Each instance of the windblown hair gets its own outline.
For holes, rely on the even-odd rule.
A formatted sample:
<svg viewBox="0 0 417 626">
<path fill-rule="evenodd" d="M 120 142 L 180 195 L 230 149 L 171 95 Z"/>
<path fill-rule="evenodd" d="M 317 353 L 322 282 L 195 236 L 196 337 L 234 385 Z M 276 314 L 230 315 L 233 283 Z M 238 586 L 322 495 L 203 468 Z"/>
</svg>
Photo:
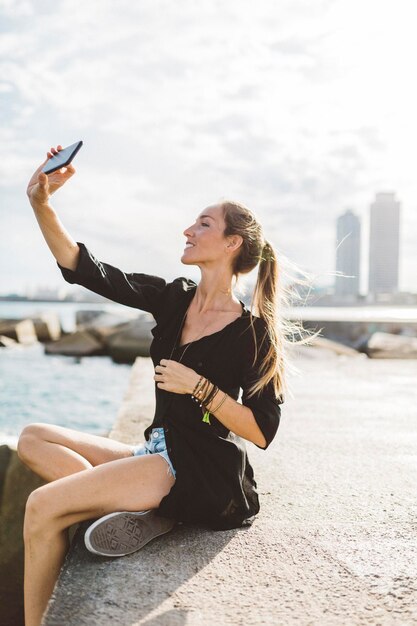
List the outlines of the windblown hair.
<svg viewBox="0 0 417 626">
<path fill-rule="evenodd" d="M 249 389 L 248 398 L 257 393 L 272 380 L 276 396 L 284 397 L 289 390 L 286 374 L 288 369 L 299 371 L 291 365 L 288 356 L 288 347 L 311 343 L 319 334 L 322 329 L 314 333 L 303 327 L 301 321 L 292 321 L 284 317 L 284 309 L 292 305 L 297 296 L 297 292 L 294 288 L 296 284 L 311 286 L 311 275 L 303 270 L 296 264 L 280 254 L 281 259 L 279 264 L 275 249 L 264 237 L 262 227 L 253 212 L 243 204 L 232 200 L 221 200 L 219 204 L 223 210 L 223 215 L 226 225 L 223 236 L 240 235 L 243 241 L 233 259 L 232 269 L 236 283 L 241 275 L 249 273 L 259 264 L 257 278 L 251 301 L 251 324 L 255 345 L 255 354 L 253 365 L 256 361 L 258 349 L 255 331 L 253 324 L 253 314 L 265 321 L 270 341 L 270 347 L 262 362 L 259 380 Z M 289 287 L 282 284 L 282 270 L 285 265 L 293 269 L 292 283 Z M 298 342 L 294 339 L 298 334 L 301 338 Z M 305 279 L 299 278 L 304 275 Z"/>
</svg>

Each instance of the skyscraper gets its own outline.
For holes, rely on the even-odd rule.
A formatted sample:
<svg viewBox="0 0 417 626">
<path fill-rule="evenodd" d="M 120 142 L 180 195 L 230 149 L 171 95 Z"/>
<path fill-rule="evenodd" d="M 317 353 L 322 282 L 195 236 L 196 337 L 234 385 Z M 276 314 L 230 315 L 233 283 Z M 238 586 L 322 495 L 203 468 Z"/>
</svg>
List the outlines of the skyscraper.
<svg viewBox="0 0 417 626">
<path fill-rule="evenodd" d="M 347 276 L 336 276 L 335 285 L 335 294 L 341 296 L 359 296 L 360 268 L 360 219 L 349 209 L 337 219 L 336 264 L 336 270 L 341 272 Z"/>
<path fill-rule="evenodd" d="M 368 291 L 373 294 L 386 293 L 394 293 L 398 291 L 399 258 L 399 237 L 400 203 L 395 198 L 395 193 L 390 192 L 376 193 L 376 197 L 370 208 L 370 236 L 369 259 L 369 286 Z"/>
</svg>

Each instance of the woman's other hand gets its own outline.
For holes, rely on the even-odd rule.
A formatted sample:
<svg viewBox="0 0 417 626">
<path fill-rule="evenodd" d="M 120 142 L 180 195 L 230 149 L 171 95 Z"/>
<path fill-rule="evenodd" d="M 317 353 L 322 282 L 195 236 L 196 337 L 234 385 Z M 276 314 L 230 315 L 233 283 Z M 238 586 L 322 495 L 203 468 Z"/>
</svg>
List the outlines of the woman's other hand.
<svg viewBox="0 0 417 626">
<path fill-rule="evenodd" d="M 33 208 L 48 205 L 49 197 L 67 181 L 76 171 L 72 164 L 66 166 L 47 175 L 41 171 L 44 166 L 49 159 L 63 149 L 59 144 L 56 149 L 52 147 L 47 153 L 47 158 L 37 169 L 33 174 L 28 184 L 26 193 Z"/>
<path fill-rule="evenodd" d="M 176 361 L 167 359 L 161 359 L 160 364 L 155 367 L 155 371 L 154 380 L 157 381 L 157 387 L 166 391 L 182 394 L 192 393 L 193 390 L 200 377 L 194 370 Z"/>
</svg>

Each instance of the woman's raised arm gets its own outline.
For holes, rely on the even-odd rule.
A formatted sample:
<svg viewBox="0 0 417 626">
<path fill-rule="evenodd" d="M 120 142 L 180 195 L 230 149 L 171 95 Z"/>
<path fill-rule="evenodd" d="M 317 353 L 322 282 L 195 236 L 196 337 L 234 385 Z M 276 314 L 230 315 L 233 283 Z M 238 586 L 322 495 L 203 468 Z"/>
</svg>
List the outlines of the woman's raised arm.
<svg viewBox="0 0 417 626">
<path fill-rule="evenodd" d="M 82 242 L 76 242 L 65 229 L 49 202 L 50 196 L 57 190 L 76 172 L 72 164 L 51 173 L 47 176 L 41 171 L 46 161 L 37 168 L 27 186 L 27 194 L 44 237 L 52 253 L 65 280 L 71 284 L 79 284 L 92 291 L 116 302 L 152 313 L 156 320 L 162 305 L 164 290 L 167 284 L 164 278 L 142 273 L 126 273 L 114 266 L 99 260 L 92 254 Z M 48 153 L 48 158 L 63 148 L 59 144 L 56 149 L 52 148 Z"/>
<path fill-rule="evenodd" d="M 75 270 L 77 266 L 80 252 L 79 247 L 66 230 L 49 202 L 50 196 L 62 186 L 75 172 L 75 168 L 71 164 L 46 176 L 41 170 L 50 157 L 62 150 L 62 145 L 56 147 L 47 152 L 47 158 L 37 169 L 33 174 L 28 184 L 27 193 L 30 202 L 43 235 L 52 253 L 59 264 L 71 270 Z"/>
</svg>

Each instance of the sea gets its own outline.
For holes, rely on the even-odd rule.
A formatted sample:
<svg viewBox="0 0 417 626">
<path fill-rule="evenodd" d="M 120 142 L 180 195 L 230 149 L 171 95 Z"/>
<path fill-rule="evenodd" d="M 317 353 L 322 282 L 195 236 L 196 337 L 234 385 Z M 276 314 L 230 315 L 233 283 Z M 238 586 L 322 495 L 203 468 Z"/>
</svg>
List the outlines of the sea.
<svg viewBox="0 0 417 626">
<path fill-rule="evenodd" d="M 19 434 L 25 425 L 35 422 L 51 423 L 95 434 L 106 436 L 112 427 L 129 384 L 131 365 L 115 364 L 108 356 L 92 357 L 70 357 L 58 355 L 44 355 L 44 344 L 38 343 L 31 346 L 17 346 L 12 349 L 0 348 L 0 443 L 16 444 Z M 304 320 L 359 320 L 417 322 L 417 306 L 385 306 L 329 307 L 296 307 L 289 310 L 289 316 Z M 63 329 L 68 332 L 75 330 L 75 315 L 78 310 L 97 310 L 138 316 L 138 311 L 115 303 L 42 302 L 22 302 L 0 301 L 0 318 L 22 318 L 48 312 L 57 312 Z"/>
<path fill-rule="evenodd" d="M 114 363 L 109 356 L 73 357 L 57 355 L 45 355 L 42 342 L 27 346 L 19 345 L 10 349 L 0 347 L 0 445 L 6 443 L 15 446 L 20 433 L 25 425 L 36 422 L 51 423 L 98 435 L 107 436 L 113 425 L 129 384 L 131 365 Z M 106 304 L 67 302 L 18 302 L 0 301 L 0 318 L 22 318 L 48 312 L 58 313 L 63 330 L 69 332 L 75 330 L 75 313 L 80 310 L 97 310 L 126 314 L 129 309 L 117 304 Z M 137 316 L 139 311 L 132 309 L 132 316 Z"/>
</svg>

